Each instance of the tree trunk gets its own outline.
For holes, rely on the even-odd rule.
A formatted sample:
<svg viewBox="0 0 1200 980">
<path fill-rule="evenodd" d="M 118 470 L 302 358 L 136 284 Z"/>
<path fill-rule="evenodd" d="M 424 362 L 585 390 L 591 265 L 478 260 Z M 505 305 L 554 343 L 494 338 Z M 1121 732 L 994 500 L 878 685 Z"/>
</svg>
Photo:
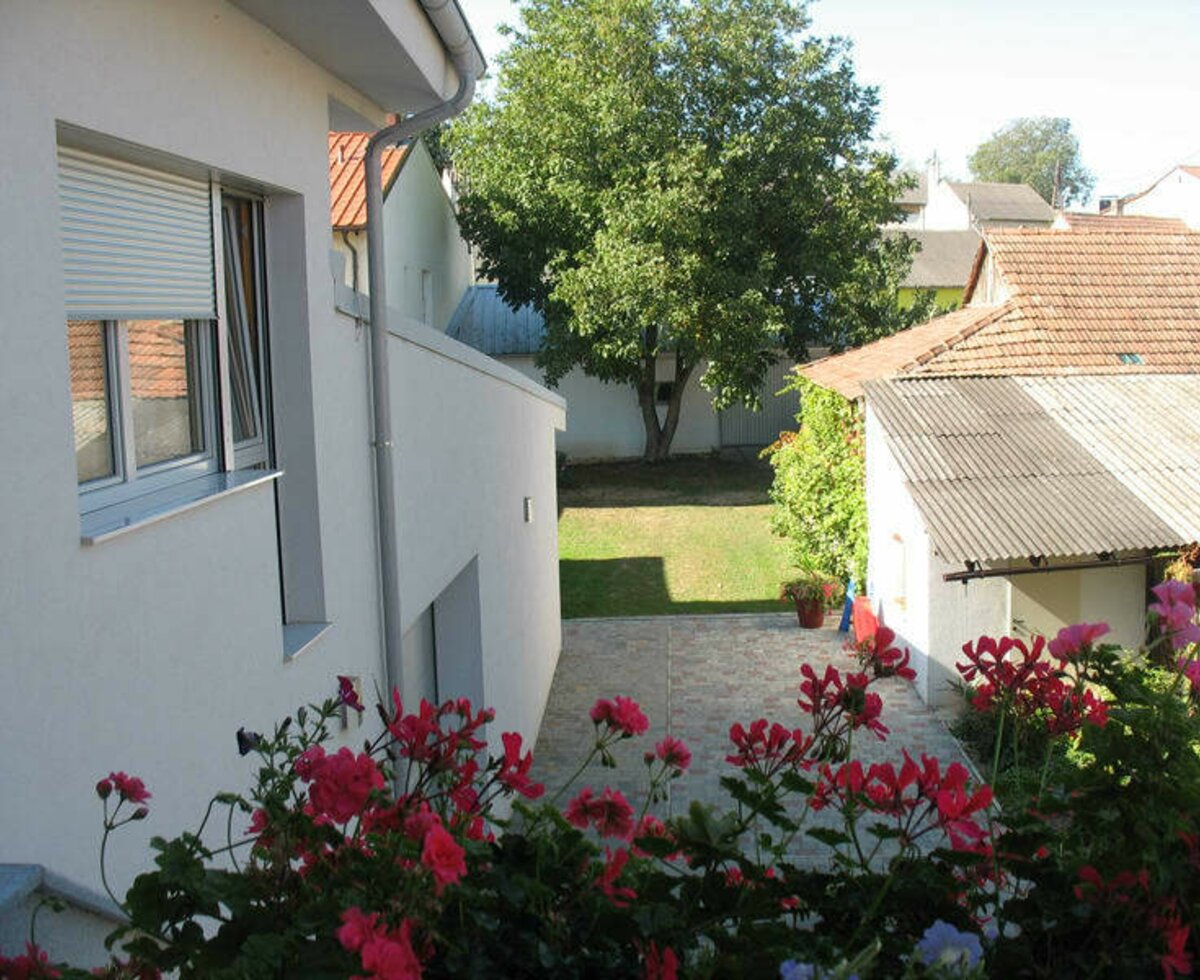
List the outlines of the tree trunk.
<svg viewBox="0 0 1200 980">
<path fill-rule="evenodd" d="M 673 384 L 665 418 L 660 422 L 657 409 L 656 394 L 656 356 L 643 357 L 642 372 L 637 388 L 646 436 L 643 460 L 650 463 L 660 462 L 668 458 L 671 445 L 679 423 L 683 393 L 693 368 L 681 355 L 676 354 Z"/>
</svg>

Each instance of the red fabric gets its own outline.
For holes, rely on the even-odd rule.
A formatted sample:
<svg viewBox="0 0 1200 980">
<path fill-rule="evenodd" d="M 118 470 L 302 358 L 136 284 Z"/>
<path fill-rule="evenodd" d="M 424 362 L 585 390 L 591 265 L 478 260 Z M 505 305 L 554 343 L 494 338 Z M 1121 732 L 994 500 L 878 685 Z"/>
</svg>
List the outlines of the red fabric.
<svg viewBox="0 0 1200 980">
<path fill-rule="evenodd" d="M 873 612 L 869 598 L 865 596 L 854 597 L 852 609 L 852 620 L 855 642 L 860 643 L 874 638 L 878 625 L 878 620 Z"/>
</svg>

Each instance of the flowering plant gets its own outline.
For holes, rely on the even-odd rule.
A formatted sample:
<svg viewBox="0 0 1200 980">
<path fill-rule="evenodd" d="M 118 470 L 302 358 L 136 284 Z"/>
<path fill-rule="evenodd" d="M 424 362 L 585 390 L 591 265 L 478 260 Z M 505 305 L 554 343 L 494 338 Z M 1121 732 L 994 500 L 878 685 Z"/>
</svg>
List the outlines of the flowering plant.
<svg viewBox="0 0 1200 980">
<path fill-rule="evenodd" d="M 820 601 L 825 609 L 839 608 L 844 600 L 845 586 L 841 581 L 831 576 L 816 571 L 807 571 L 796 577 L 781 583 L 780 599 L 798 602 L 809 602 Z"/>
<path fill-rule="evenodd" d="M 802 668 L 797 700 L 800 725 L 757 717 L 731 725 L 723 786 L 732 803 L 727 811 L 695 803 L 672 815 L 656 810 L 668 786 L 693 766 L 693 751 L 670 735 L 644 749 L 646 785 L 640 797 L 609 785 L 575 785 L 594 762 L 613 767 L 615 744 L 645 736 L 651 723 L 636 701 L 619 695 L 593 704 L 593 744 L 575 775 L 548 800 L 520 735 L 504 732 L 490 754 L 482 733 L 495 718 L 460 699 L 406 711 L 397 694 L 378 708 L 378 730 L 359 749 L 329 744 L 342 711 L 364 710 L 351 684 L 321 705 L 302 708 L 267 735 L 239 732 L 239 745 L 259 758 L 258 776 L 248 793 L 214 796 L 197 830 L 153 842 L 156 869 L 138 876 L 120 901 L 129 921 L 113 936 L 124 954 L 99 973 L 111 980 L 158 977 L 345 977 L 386 980 L 424 976 L 586 977 L 769 976 L 799 977 L 1165 976 L 1190 973 L 1200 901 L 1200 766 L 1192 647 L 1172 644 L 1173 671 L 1100 645 L 1102 626 L 1082 623 L 1047 642 L 981 638 L 963 648 L 973 716 L 994 718 L 1003 745 L 1020 726 L 1041 732 L 1048 747 L 1039 780 L 1002 780 L 1004 810 L 962 764 L 907 751 L 888 762 L 865 763 L 852 752 L 857 738 L 887 739 L 876 676 L 835 668 Z M 109 835 L 149 816 L 150 792 L 138 778 L 114 771 L 96 785 L 103 807 L 102 862 Z M 0 978 L 85 977 L 34 946 L 0 963 Z M 1017 753 L 995 752 L 993 771 L 1022 766 Z M 884 635 L 875 653 L 895 649 Z"/>
</svg>

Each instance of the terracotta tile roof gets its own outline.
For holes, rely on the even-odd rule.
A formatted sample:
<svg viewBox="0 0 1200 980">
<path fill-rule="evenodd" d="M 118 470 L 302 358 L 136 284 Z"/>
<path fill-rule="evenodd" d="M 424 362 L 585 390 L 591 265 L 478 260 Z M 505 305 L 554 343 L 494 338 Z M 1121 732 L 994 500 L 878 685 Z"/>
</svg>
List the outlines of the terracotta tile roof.
<svg viewBox="0 0 1200 980">
<path fill-rule="evenodd" d="M 961 374 L 1050 374 L 1086 370 L 1092 373 L 1200 372 L 1200 234 L 1029 229 L 997 229 L 984 235 L 998 277 L 1007 287 L 1012 311 L 949 350 L 928 359 L 920 368 L 926 373 Z M 967 285 L 966 300 L 970 300 L 977 278 Z"/>
<path fill-rule="evenodd" d="M 984 232 L 987 254 L 993 259 L 996 277 L 1007 287 L 1008 296 L 1000 306 L 971 306 L 863 347 L 797 369 L 812 380 L 852 398 L 861 396 L 863 382 L 901 374 L 935 376 L 975 376 L 1093 374 L 1200 373 L 1200 233 L 1098 230 L 1084 230 L 1034 229 L 993 229 Z M 982 250 L 965 293 L 968 301 L 981 279 Z"/>
<path fill-rule="evenodd" d="M 822 386 L 833 389 L 851 399 L 862 397 L 862 384 L 866 381 L 890 376 L 916 367 L 920 358 L 948 348 L 1003 313 L 1009 308 L 970 307 L 949 313 L 859 348 L 798 366 L 795 371 Z"/>
<path fill-rule="evenodd" d="M 184 322 L 177 320 L 129 321 L 129 363 L 130 381 L 135 399 L 155 398 L 170 399 L 186 397 L 189 386 Z M 106 348 L 101 321 L 70 321 L 68 333 L 72 400 L 78 402 L 103 398 L 106 390 Z"/>
<path fill-rule="evenodd" d="M 366 227 L 366 204 L 364 158 L 370 134 L 350 132 L 329 132 L 329 157 L 331 200 L 331 225 L 336 230 L 360 230 Z M 408 152 L 409 146 L 398 148 L 384 149 L 382 160 L 382 169 L 384 194 L 389 190 Z"/>
<path fill-rule="evenodd" d="M 1186 233 L 1190 230 L 1185 222 L 1177 218 L 1154 217 L 1137 215 L 1126 215 L 1062 212 L 1057 220 L 1067 229 L 1079 231 L 1143 232 L 1162 232 Z"/>
</svg>

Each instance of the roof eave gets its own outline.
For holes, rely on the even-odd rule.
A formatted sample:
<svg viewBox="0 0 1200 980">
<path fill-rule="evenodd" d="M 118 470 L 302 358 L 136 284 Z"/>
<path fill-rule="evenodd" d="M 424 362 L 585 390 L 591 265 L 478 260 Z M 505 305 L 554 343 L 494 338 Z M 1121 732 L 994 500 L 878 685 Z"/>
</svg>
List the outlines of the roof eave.
<svg viewBox="0 0 1200 980">
<path fill-rule="evenodd" d="M 418 0 L 340 0 L 335 5 L 325 0 L 229 0 L 236 6 L 280 36 L 304 55 L 387 111 L 406 112 L 418 111 L 444 101 L 456 88 L 459 80 L 455 62 L 472 65 L 478 78 L 486 69 L 486 62 L 456 0 L 444 5 L 456 30 L 439 29 Z"/>
</svg>

